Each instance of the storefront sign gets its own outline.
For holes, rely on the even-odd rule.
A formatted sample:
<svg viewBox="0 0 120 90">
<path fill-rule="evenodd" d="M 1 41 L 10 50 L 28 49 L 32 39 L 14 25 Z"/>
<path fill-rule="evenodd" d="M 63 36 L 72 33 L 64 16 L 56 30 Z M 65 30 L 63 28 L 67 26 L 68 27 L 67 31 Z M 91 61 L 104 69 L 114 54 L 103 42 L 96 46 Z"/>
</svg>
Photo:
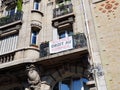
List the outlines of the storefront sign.
<svg viewBox="0 0 120 90">
<path fill-rule="evenodd" d="M 71 36 L 69 37 L 68 37 L 61 39 L 53 41 L 52 40 L 49 44 L 50 53 L 55 53 L 63 51 L 68 50 L 73 48 L 73 43 L 72 36 Z"/>
</svg>

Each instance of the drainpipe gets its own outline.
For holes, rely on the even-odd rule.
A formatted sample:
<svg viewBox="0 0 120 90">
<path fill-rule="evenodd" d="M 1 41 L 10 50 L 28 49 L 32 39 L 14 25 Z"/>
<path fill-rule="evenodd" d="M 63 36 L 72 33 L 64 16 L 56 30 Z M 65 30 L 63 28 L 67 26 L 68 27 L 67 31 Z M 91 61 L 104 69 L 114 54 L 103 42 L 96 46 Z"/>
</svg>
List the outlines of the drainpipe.
<svg viewBox="0 0 120 90">
<path fill-rule="evenodd" d="M 102 89 L 107 90 L 105 82 L 104 77 L 102 69 L 102 67 L 100 71 L 99 72 L 99 67 L 95 67 L 98 65 L 94 65 L 93 68 L 93 70 L 92 71 L 95 77 L 94 78 L 96 82 L 96 86 L 97 90 L 104 90 Z M 89 34 L 90 34 L 89 30 L 90 32 L 90 28 L 88 22 L 87 12 L 86 8 L 85 3 L 86 0 L 81 0 L 83 8 L 84 16 L 86 26 L 86 30 L 88 37 L 89 43 L 89 47 L 92 46 L 92 42 L 90 38 L 91 38 Z M 89 48 L 93 57 L 92 56 L 93 62 L 94 63 L 96 63 L 95 60 L 94 54 L 91 52 L 95 52 L 91 49 L 93 48 Z M 104 86 L 101 87 L 101 84 L 99 83 L 103 82 L 104 82 Z M 102 73 L 100 76 L 99 77 L 99 73 Z M 89 2 L 89 0 L 86 1 Z M 101 64 L 101 63 L 99 60 L 100 64 Z M 99 66 L 101 67 L 103 66 Z M 100 82 L 99 81 L 100 79 Z"/>
</svg>

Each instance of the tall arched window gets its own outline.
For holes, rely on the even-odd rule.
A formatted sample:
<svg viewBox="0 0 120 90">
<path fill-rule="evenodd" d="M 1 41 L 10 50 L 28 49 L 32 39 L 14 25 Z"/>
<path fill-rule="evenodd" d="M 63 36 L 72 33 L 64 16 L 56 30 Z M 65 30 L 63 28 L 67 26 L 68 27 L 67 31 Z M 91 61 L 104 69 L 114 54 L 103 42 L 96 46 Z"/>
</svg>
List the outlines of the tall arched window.
<svg viewBox="0 0 120 90">
<path fill-rule="evenodd" d="M 53 89 L 54 90 L 89 90 L 89 89 L 85 84 L 89 81 L 85 78 L 65 78 L 64 80 L 60 81 L 57 83 L 56 84 Z"/>
</svg>

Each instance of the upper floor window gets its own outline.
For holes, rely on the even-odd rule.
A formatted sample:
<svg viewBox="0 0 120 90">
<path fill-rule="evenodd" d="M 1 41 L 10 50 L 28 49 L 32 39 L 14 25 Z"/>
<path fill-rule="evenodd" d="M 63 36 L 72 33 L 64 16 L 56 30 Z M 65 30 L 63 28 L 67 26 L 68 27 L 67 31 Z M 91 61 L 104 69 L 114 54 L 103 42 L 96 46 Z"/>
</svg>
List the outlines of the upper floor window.
<svg viewBox="0 0 120 90">
<path fill-rule="evenodd" d="M 38 37 L 39 29 L 34 27 L 32 27 L 31 36 L 31 44 L 33 45 L 37 45 Z"/>
<path fill-rule="evenodd" d="M 58 31 L 59 39 L 71 36 L 73 35 L 73 31 L 72 26 L 65 26 L 67 27 L 58 28 Z"/>
<path fill-rule="evenodd" d="M 32 31 L 31 42 L 31 44 L 36 44 L 37 38 L 37 32 L 36 31 Z"/>
<path fill-rule="evenodd" d="M 8 14 L 10 16 L 14 15 L 17 11 L 17 7 L 15 6 L 10 6 L 12 7 L 7 7 L 5 13 L 6 17 Z"/>
<path fill-rule="evenodd" d="M 21 12 L 22 10 L 22 1 L 24 0 L 15 0 L 13 3 L 9 4 L 7 4 L 7 6 L 4 13 L 6 13 L 3 15 L 7 15 L 6 16 L 8 15 L 11 16 L 18 12 Z M 6 1 L 6 3 L 7 3 L 7 2 Z"/>
<path fill-rule="evenodd" d="M 34 0 L 34 10 L 39 10 L 40 5 L 38 4 L 40 4 L 38 0 Z"/>
<path fill-rule="evenodd" d="M 8 35 L 0 38 L 0 55 L 14 50 L 16 49 L 18 40 L 18 33 L 10 35 Z"/>
</svg>

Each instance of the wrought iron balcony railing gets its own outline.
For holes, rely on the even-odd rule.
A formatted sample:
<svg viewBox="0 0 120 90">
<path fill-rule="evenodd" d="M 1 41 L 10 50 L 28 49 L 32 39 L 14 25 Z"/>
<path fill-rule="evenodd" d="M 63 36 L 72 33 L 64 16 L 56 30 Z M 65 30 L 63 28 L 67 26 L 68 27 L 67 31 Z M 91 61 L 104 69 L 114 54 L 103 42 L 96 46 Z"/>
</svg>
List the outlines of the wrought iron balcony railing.
<svg viewBox="0 0 120 90">
<path fill-rule="evenodd" d="M 62 5 L 58 7 L 60 8 L 55 8 L 53 11 L 53 18 L 54 18 L 64 15 L 68 14 L 73 12 L 73 8 L 72 4 L 68 4 L 70 5 Z"/>
<path fill-rule="evenodd" d="M 71 49 L 82 48 L 87 46 L 87 41 L 86 41 L 86 37 L 85 37 L 84 33 L 77 34 L 72 36 L 73 48 Z M 54 53 L 50 54 L 50 47 L 49 47 L 49 42 L 42 43 L 40 44 L 40 57 L 44 57 L 49 55 L 53 55 Z M 60 52 L 63 52 L 64 50 Z M 65 51 L 66 51 L 66 50 Z"/>
<path fill-rule="evenodd" d="M 1 26 L 12 23 L 13 22 L 20 20 L 22 20 L 23 13 L 22 12 L 18 12 L 13 15 L 9 15 L 5 17 L 0 18 L 0 26 Z"/>
</svg>

